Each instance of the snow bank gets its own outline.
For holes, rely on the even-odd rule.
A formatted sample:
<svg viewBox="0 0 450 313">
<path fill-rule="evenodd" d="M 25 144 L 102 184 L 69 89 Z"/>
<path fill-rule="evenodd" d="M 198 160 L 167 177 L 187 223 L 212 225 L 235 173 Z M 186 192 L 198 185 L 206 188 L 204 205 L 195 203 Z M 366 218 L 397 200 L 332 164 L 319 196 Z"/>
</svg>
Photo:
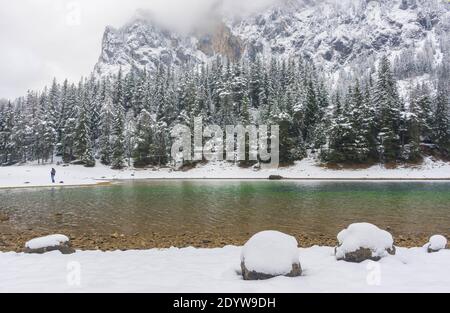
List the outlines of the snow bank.
<svg viewBox="0 0 450 313">
<path fill-rule="evenodd" d="M 427 246 L 428 250 L 432 252 L 436 252 L 446 248 L 447 246 L 447 240 L 444 236 L 440 235 L 435 235 L 431 237 L 429 242 Z"/>
<path fill-rule="evenodd" d="M 292 270 L 293 264 L 299 264 L 299 253 L 297 240 L 293 237 L 277 231 L 264 231 L 255 235 L 244 245 L 241 256 L 241 262 L 244 263 L 247 270 L 274 276 L 289 274 Z"/>
<path fill-rule="evenodd" d="M 130 168 L 121 170 L 114 170 L 98 163 L 93 169 L 75 165 L 66 166 L 29 164 L 21 166 L 0 167 L 0 188 L 13 187 L 88 185 L 111 180 L 134 179 L 256 179 L 266 179 L 271 175 L 283 177 L 289 179 L 360 179 L 364 180 L 393 179 L 445 179 L 450 180 L 450 163 L 432 161 L 428 157 L 422 165 L 414 167 L 401 167 L 394 169 L 386 169 L 380 164 L 366 169 L 354 170 L 349 169 L 339 170 L 333 170 L 322 167 L 314 159 L 305 159 L 290 167 L 285 168 L 256 170 L 252 168 L 240 168 L 233 164 L 225 162 L 211 162 L 188 171 L 174 171 L 165 167 L 159 170 Z M 56 170 L 56 179 L 58 183 L 52 185 L 50 177 L 50 171 L 53 166 Z"/>
<path fill-rule="evenodd" d="M 339 245 L 336 249 L 336 255 L 337 259 L 345 259 L 346 255 L 357 251 L 361 249 L 370 249 L 372 253 L 372 258 L 382 258 L 388 255 L 388 250 L 392 249 L 394 241 L 392 235 L 386 231 L 380 229 L 376 226 L 368 223 L 358 223 L 350 225 L 347 229 L 340 232 L 337 237 Z"/>
<path fill-rule="evenodd" d="M 35 250 L 49 247 L 53 247 L 61 245 L 69 242 L 69 238 L 67 236 L 63 235 L 55 234 L 57 235 L 51 235 L 43 237 L 33 239 L 29 241 L 25 244 L 25 248 Z"/>
<path fill-rule="evenodd" d="M 219 249 L 196 249 L 192 248 L 159 250 L 102 252 L 98 251 L 80 251 L 71 255 L 63 255 L 58 252 L 53 252 L 42 255 L 10 253 L 0 253 L 0 292 L 172 292 L 205 293 L 209 292 L 230 293 L 260 293 L 283 292 L 301 293 L 320 292 L 437 292 L 450 293 L 450 250 L 443 250 L 439 253 L 428 254 L 423 248 L 415 248 L 411 249 L 399 248 L 396 255 L 380 260 L 375 267 L 365 263 L 349 263 L 336 261 L 331 247 L 315 247 L 298 250 L 305 275 L 297 278 L 278 277 L 267 281 L 244 281 L 240 273 L 240 256 L 242 247 L 229 247 Z"/>
</svg>

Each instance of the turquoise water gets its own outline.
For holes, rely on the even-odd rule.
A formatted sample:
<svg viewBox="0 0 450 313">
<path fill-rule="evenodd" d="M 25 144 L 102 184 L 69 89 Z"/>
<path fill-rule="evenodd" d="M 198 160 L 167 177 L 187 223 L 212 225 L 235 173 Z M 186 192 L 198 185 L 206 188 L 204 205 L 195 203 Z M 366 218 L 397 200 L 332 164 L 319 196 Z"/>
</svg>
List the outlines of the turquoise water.
<svg viewBox="0 0 450 313">
<path fill-rule="evenodd" d="M 307 182 L 285 181 L 150 181 L 128 182 L 105 186 L 69 188 L 0 190 L 0 211 L 5 212 L 10 216 L 9 225 L 18 230 L 32 229 L 55 232 L 67 229 L 74 231 L 105 233 L 110 234 L 114 232 L 147 234 L 154 232 L 172 234 L 187 232 L 213 231 L 232 236 L 269 229 L 298 233 L 334 235 L 350 223 L 363 221 L 375 223 L 381 227 L 388 227 L 397 233 L 420 234 L 449 233 L 450 223 L 450 182 Z"/>
</svg>

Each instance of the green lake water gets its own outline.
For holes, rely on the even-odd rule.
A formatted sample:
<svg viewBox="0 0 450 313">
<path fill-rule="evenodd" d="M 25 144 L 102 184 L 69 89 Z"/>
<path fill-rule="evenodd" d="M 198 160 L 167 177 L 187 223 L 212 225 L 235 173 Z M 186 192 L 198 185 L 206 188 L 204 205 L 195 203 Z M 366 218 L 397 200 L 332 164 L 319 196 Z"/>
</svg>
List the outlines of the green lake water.
<svg viewBox="0 0 450 313">
<path fill-rule="evenodd" d="M 203 181 L 141 181 L 117 183 L 111 186 L 0 190 L 0 211 L 5 212 L 10 216 L 9 224 L 18 230 L 32 229 L 53 232 L 69 229 L 75 231 L 108 233 L 161 233 L 170 235 L 186 232 L 218 232 L 229 236 L 246 234 L 268 229 L 297 233 L 334 235 L 349 224 L 355 222 L 370 222 L 382 227 L 387 227 L 396 233 L 423 234 L 448 233 L 450 225 L 450 182 L 362 182 L 224 181 L 207 180 Z"/>
</svg>

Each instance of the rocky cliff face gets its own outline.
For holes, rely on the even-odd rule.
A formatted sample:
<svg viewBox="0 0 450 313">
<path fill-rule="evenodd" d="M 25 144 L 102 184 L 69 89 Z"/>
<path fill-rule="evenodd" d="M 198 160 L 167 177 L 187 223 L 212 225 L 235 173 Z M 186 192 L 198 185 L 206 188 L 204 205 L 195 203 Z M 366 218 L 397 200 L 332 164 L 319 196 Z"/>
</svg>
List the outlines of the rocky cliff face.
<svg viewBox="0 0 450 313">
<path fill-rule="evenodd" d="M 148 20 L 137 19 L 119 29 L 107 28 L 104 35 L 102 53 L 94 71 L 99 75 L 115 74 L 120 67 L 125 71 L 135 68 L 153 70 L 160 65 L 200 64 L 217 55 L 221 55 L 233 60 L 244 58 L 252 59 L 258 56 L 268 58 L 272 56 L 289 57 L 301 56 L 315 61 L 318 66 L 331 76 L 376 58 L 383 54 L 388 54 L 393 60 L 406 50 L 411 50 L 417 54 L 433 51 L 428 57 L 433 65 L 443 61 L 443 56 L 450 45 L 450 3 L 443 0 L 325 0 L 321 1 L 299 0 L 284 0 L 264 11 L 243 19 L 225 17 L 209 30 L 183 35 L 165 29 Z"/>
<path fill-rule="evenodd" d="M 271 55 L 300 55 L 314 60 L 330 69 L 337 69 L 359 58 L 370 56 L 381 52 L 392 54 L 413 46 L 419 46 L 427 38 L 438 44 L 441 38 L 448 37 L 450 21 L 450 5 L 442 1 L 415 1 L 411 0 L 401 1 L 347 1 L 316 1 L 311 4 L 295 5 L 290 1 L 288 5 L 274 8 L 253 17 L 249 20 L 234 22 L 232 27 L 236 36 L 243 38 L 252 46 L 246 50 L 248 55 L 255 52 Z"/>
<path fill-rule="evenodd" d="M 213 56 L 218 55 L 224 56 L 230 60 L 237 61 L 241 59 L 244 52 L 244 41 L 239 37 L 234 35 L 231 30 L 224 22 L 221 22 L 214 26 L 213 31 L 197 33 L 196 37 L 199 38 L 197 48 L 202 52 L 209 57 Z"/>
<path fill-rule="evenodd" d="M 115 29 L 107 27 L 103 36 L 102 51 L 101 55 L 95 69 L 95 73 L 100 76 L 115 74 L 121 69 L 125 72 L 127 72 L 134 68 L 142 70 L 153 71 L 159 66 L 180 66 L 190 63 L 201 63 L 207 61 L 207 56 L 197 48 L 197 40 L 193 37 L 188 37 L 180 35 L 158 26 L 144 19 L 137 19 L 119 29 Z"/>
</svg>

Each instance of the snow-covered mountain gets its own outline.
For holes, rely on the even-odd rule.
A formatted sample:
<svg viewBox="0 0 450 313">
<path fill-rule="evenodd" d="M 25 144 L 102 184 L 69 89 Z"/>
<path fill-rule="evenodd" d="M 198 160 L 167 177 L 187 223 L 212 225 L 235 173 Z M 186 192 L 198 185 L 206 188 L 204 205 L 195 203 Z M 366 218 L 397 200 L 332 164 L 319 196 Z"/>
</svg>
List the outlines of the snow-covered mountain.
<svg viewBox="0 0 450 313">
<path fill-rule="evenodd" d="M 450 46 L 450 2 L 443 0 L 380 0 L 376 1 L 362 0 L 279 0 L 277 4 L 244 18 L 225 16 L 207 30 L 193 30 L 186 35 L 165 28 L 148 18 L 137 18 L 119 29 L 107 28 L 104 34 L 102 52 L 95 69 L 96 74 L 102 76 L 116 73 L 121 67 L 125 72 L 133 68 L 153 70 L 160 64 L 179 66 L 189 63 L 200 64 L 217 55 L 222 55 L 234 60 L 259 56 L 266 58 L 273 56 L 287 57 L 300 56 L 313 60 L 317 66 L 322 68 L 324 73 L 334 78 L 352 70 L 360 70 L 369 64 L 373 64 L 381 54 L 388 54 L 394 60 L 400 61 L 407 52 L 415 57 L 424 59 L 434 67 L 442 63 L 444 54 L 449 54 Z"/>
<path fill-rule="evenodd" d="M 144 19 L 139 18 L 116 30 L 111 27 L 107 27 L 103 37 L 102 48 L 102 52 L 98 62 L 95 67 L 95 73 L 101 76 L 112 74 L 116 74 L 121 67 L 124 72 L 127 72 L 134 68 L 151 71 L 156 69 L 159 64 L 180 66 L 189 62 L 199 63 L 206 60 L 205 55 L 198 50 L 196 41 L 190 37 L 183 36 L 162 28 Z"/>
</svg>

